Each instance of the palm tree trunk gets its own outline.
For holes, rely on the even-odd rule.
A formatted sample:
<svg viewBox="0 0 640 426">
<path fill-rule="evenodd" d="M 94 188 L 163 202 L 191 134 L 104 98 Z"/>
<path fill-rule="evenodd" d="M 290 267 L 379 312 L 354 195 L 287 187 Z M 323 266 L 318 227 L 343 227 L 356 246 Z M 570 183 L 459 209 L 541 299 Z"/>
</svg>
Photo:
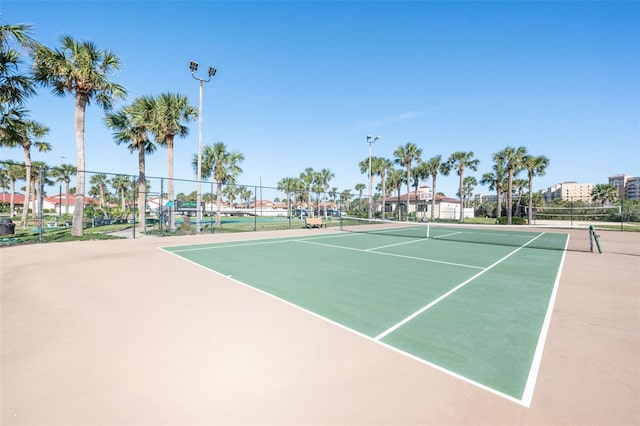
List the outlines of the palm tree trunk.
<svg viewBox="0 0 640 426">
<path fill-rule="evenodd" d="M 221 219 L 222 197 L 222 182 L 217 182 L 216 197 L 216 226 L 220 227 L 221 223 Z"/>
<path fill-rule="evenodd" d="M 408 216 L 409 214 L 409 206 L 410 186 L 410 179 L 411 175 L 410 172 L 411 168 L 409 164 L 407 167 L 407 185 L 406 183 L 407 188 L 407 192 L 406 211 L 406 220 L 410 219 L 409 218 Z"/>
<path fill-rule="evenodd" d="M 139 173 L 138 190 L 138 212 L 140 227 L 142 230 L 146 229 L 146 183 L 145 158 L 144 145 L 139 145 L 138 152 Z"/>
<path fill-rule="evenodd" d="M 175 196 L 174 195 L 173 167 L 174 153 L 173 140 L 169 140 L 171 141 L 167 141 L 167 163 L 168 185 L 168 198 L 173 204 Z M 170 231 L 175 229 L 175 219 L 174 208 L 170 208 L 168 214 L 169 214 L 168 229 Z"/>
<path fill-rule="evenodd" d="M 437 177 L 436 173 L 432 174 L 432 187 L 433 185 L 432 192 L 432 200 L 431 204 L 432 204 L 431 214 L 431 218 L 432 222 L 434 219 L 436 200 L 436 175 Z"/>
<path fill-rule="evenodd" d="M 508 190 L 506 195 L 507 201 L 507 224 L 510 225 L 512 224 L 512 214 L 513 202 L 512 198 L 513 174 L 513 169 L 509 169 L 508 176 Z"/>
<path fill-rule="evenodd" d="M 386 184 L 384 174 L 384 170 L 381 177 L 382 195 L 382 208 L 381 217 L 384 221 L 385 218 L 386 202 Z"/>
<path fill-rule="evenodd" d="M 464 215 L 463 194 L 463 179 L 464 169 L 461 168 L 460 171 L 459 187 L 460 205 L 460 215 L 459 219 L 462 223 L 464 219 Z"/>
<path fill-rule="evenodd" d="M 498 220 L 501 216 L 501 209 L 502 201 L 501 197 L 502 193 L 502 187 L 501 185 L 497 185 L 497 191 L 496 189 L 497 197 L 496 217 Z"/>
<path fill-rule="evenodd" d="M 24 153 L 25 157 L 25 178 L 26 182 L 25 187 L 25 193 L 23 205 L 23 209 L 21 219 L 21 225 L 23 228 L 26 227 L 27 223 L 30 199 L 31 183 L 31 161 L 30 152 L 28 148 L 23 148 Z"/>
<path fill-rule="evenodd" d="M 77 177 L 76 190 L 71 235 L 76 236 L 83 236 L 84 232 L 84 205 L 85 183 L 85 148 L 84 143 L 85 121 L 85 112 L 87 101 L 86 96 L 77 95 L 75 105 L 75 120 L 74 124 L 76 136 L 77 154 Z"/>
<path fill-rule="evenodd" d="M 533 192 L 532 194 L 533 185 L 532 178 L 529 178 L 528 191 L 529 196 L 528 205 L 528 210 L 527 214 L 528 224 L 531 225 L 533 216 L 532 214 L 533 206 Z"/>
<path fill-rule="evenodd" d="M 65 214 L 69 214 L 70 196 L 69 191 L 70 193 L 70 181 L 65 179 Z"/>
</svg>

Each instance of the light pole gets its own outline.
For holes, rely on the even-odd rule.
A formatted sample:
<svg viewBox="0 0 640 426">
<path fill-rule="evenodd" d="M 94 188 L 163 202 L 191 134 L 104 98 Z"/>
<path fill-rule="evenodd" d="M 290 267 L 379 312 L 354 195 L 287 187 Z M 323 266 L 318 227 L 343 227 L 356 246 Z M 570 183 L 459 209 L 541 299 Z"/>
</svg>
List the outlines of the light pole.
<svg viewBox="0 0 640 426">
<path fill-rule="evenodd" d="M 372 190 L 373 185 L 372 162 L 372 144 L 380 139 L 377 135 L 374 139 L 371 135 L 367 135 L 367 141 L 369 145 L 369 189 L 368 212 L 368 218 L 372 220 L 372 204 L 373 188 Z"/>
<path fill-rule="evenodd" d="M 214 67 L 209 67 L 208 72 L 208 79 L 196 78 L 195 73 L 198 69 L 198 63 L 190 60 L 190 70 L 193 78 L 199 81 L 199 120 L 198 141 L 197 164 L 197 188 L 196 211 L 196 228 L 199 233 L 201 230 L 201 217 L 202 213 L 201 208 L 201 204 L 202 196 L 201 191 L 202 169 L 201 171 L 202 163 L 202 122 L 203 88 L 203 84 L 210 81 L 217 71 Z"/>
</svg>

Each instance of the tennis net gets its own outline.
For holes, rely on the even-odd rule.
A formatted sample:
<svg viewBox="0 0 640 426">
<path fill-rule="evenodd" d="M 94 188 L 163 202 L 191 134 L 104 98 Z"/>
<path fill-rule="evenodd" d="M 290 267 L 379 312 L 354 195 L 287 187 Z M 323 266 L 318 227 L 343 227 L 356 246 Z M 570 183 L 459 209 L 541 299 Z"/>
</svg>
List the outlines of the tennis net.
<svg viewBox="0 0 640 426">
<path fill-rule="evenodd" d="M 340 227 L 341 231 L 372 234 L 387 236 L 430 239 L 459 242 L 485 244 L 503 245 L 516 247 L 525 246 L 533 248 L 556 249 L 562 250 L 565 248 L 566 234 L 560 233 L 546 233 L 538 229 L 522 225 L 515 226 L 493 225 L 460 224 L 425 222 L 415 222 L 357 218 L 351 217 L 342 217 Z"/>
</svg>

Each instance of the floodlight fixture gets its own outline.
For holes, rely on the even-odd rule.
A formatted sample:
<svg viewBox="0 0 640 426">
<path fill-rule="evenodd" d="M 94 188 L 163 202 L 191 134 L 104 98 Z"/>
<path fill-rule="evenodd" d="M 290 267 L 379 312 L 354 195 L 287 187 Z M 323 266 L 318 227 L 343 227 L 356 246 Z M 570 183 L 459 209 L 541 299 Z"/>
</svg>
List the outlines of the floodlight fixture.
<svg viewBox="0 0 640 426">
<path fill-rule="evenodd" d="M 190 69 L 192 73 L 196 71 L 197 71 L 198 67 L 198 63 L 193 61 L 190 61 Z"/>
</svg>

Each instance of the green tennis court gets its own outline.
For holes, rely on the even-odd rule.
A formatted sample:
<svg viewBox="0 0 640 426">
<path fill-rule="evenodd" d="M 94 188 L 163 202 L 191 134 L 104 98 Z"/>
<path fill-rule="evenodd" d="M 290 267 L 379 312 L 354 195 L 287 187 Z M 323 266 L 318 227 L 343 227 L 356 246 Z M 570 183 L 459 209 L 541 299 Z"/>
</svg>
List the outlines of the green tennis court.
<svg viewBox="0 0 640 426">
<path fill-rule="evenodd" d="M 404 354 L 525 406 L 530 406 L 568 239 L 568 234 L 527 231 L 504 232 L 494 227 L 480 228 L 439 228 L 412 227 L 418 234 L 411 231 L 366 230 L 362 232 L 337 232 L 311 229 L 308 237 L 270 239 L 169 247 L 163 249 L 196 264 L 263 292 Z"/>
</svg>

